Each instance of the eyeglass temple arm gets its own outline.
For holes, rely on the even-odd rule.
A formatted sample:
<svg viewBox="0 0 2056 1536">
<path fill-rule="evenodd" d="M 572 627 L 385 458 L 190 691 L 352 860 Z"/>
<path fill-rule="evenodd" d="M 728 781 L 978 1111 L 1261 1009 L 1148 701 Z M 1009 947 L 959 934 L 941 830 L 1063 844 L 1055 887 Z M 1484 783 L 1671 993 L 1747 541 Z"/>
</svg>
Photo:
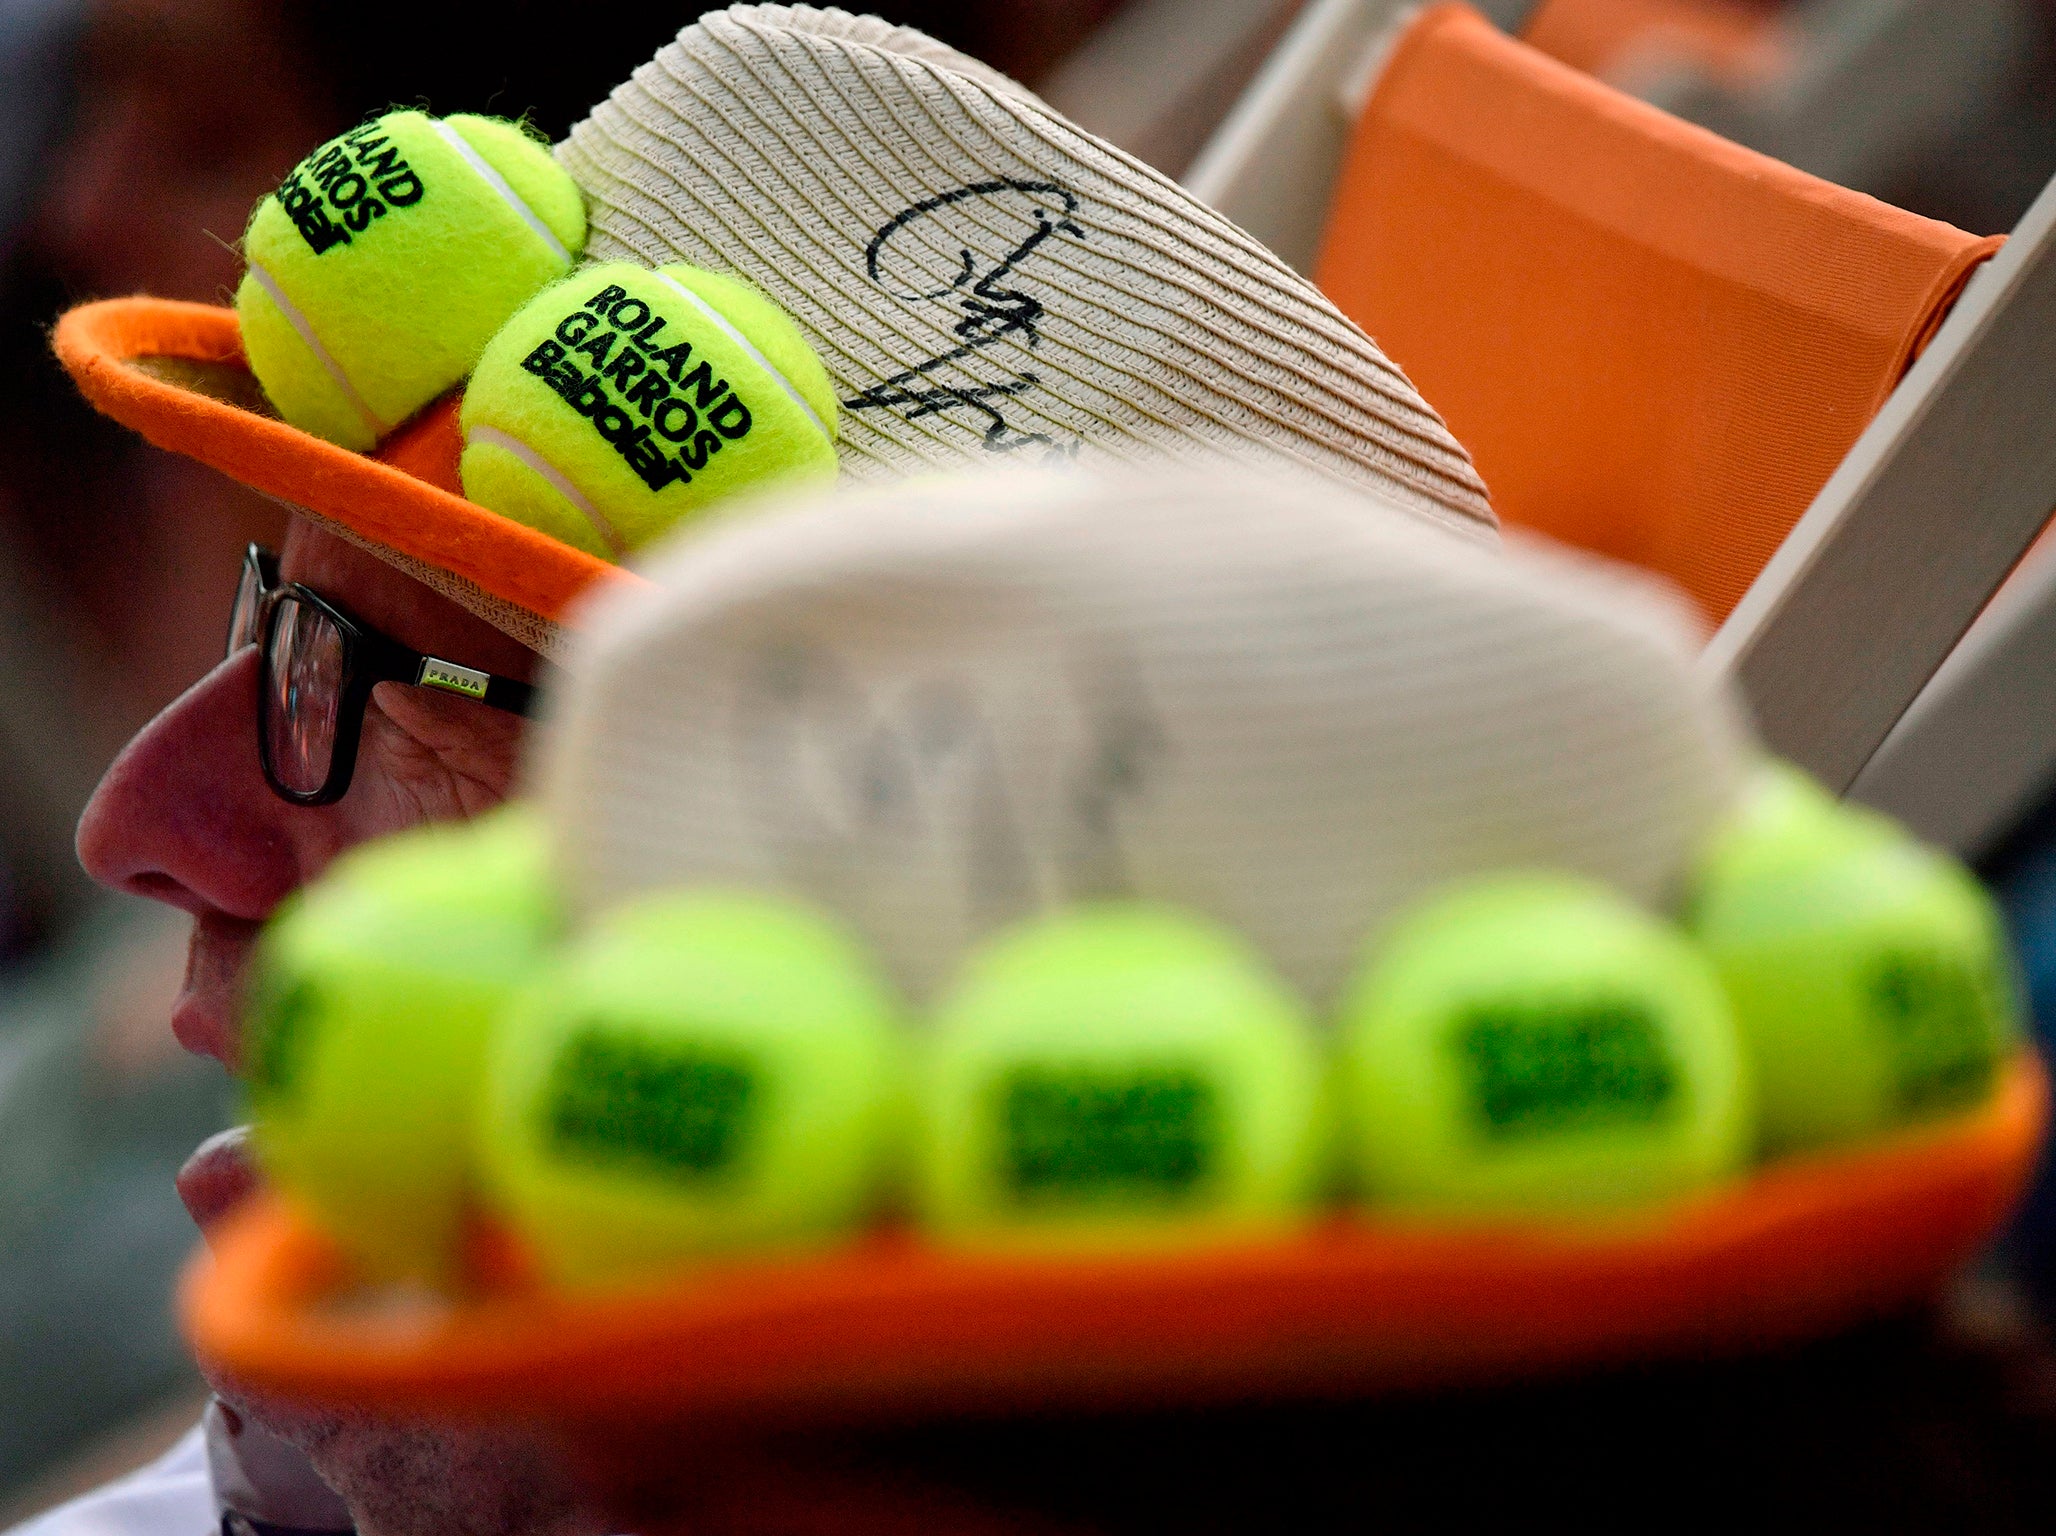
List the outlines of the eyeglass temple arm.
<svg viewBox="0 0 2056 1536">
<path fill-rule="evenodd" d="M 366 630 L 350 621 L 360 649 L 358 665 L 367 668 L 373 679 L 426 687 L 462 696 L 523 717 L 532 713 L 536 691 L 532 685 L 419 652 L 377 632 Z"/>
<path fill-rule="evenodd" d="M 457 694 L 518 715 L 527 716 L 532 710 L 535 691 L 532 685 L 425 655 L 420 655 L 410 681 L 416 685 Z"/>
</svg>

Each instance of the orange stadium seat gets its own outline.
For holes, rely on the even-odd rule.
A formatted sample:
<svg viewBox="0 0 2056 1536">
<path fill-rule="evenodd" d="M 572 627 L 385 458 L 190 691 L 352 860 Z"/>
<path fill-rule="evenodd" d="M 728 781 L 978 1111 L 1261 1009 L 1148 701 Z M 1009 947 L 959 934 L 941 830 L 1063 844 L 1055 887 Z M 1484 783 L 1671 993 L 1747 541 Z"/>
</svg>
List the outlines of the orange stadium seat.
<svg viewBox="0 0 2056 1536">
<path fill-rule="evenodd" d="M 2000 245 L 1816 179 L 1651 108 L 1503 33 L 1466 5 L 1432 5 L 1398 39 L 1355 126 L 1315 273 L 1323 288 L 1403 366 L 1474 455 L 1503 519 L 1662 572 L 1685 586 L 1715 624 L 1727 617 L 1945 317 L 1971 272 Z"/>
<path fill-rule="evenodd" d="M 1790 67 L 1790 38 L 1781 23 L 1781 7 L 1758 0 L 1541 0 L 1518 33 L 1532 47 L 1582 71 L 1609 80 L 1673 62 L 1690 65 L 1723 82 L 1748 86 Z"/>
</svg>

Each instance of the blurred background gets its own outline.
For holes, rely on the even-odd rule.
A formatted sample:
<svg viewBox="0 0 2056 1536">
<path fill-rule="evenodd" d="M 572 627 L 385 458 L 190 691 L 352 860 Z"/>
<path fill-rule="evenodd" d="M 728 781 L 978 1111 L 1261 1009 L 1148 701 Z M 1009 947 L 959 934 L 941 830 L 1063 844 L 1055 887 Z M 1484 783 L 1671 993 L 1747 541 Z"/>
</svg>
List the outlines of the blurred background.
<svg viewBox="0 0 2056 1536">
<path fill-rule="evenodd" d="M 617 0 L 568 47 L 563 7 L 447 0 L 0 0 L 0 1527 L 190 1423 L 201 1391 L 169 1319 L 172 1280 L 194 1238 L 170 1182 L 182 1157 L 235 1112 L 221 1073 L 178 1052 L 164 1021 L 183 961 L 183 922 L 92 892 L 71 857 L 72 824 L 99 775 L 130 734 L 217 659 L 242 545 L 279 536 L 282 511 L 188 461 L 153 452 L 82 405 L 49 356 L 47 328 L 72 302 L 133 291 L 225 302 L 241 269 L 234 245 L 252 204 L 316 143 L 392 103 L 527 116 L 556 138 L 699 9 Z M 1565 62 L 1808 170 L 1978 233 L 2007 231 L 2056 169 L 2056 0 L 1504 0 L 1483 7 Z M 876 9 L 942 37 L 1042 90 L 1057 107 L 1175 177 L 1185 171 L 1304 0 L 906 0 Z M 2056 854 L 2056 806 L 2044 805 L 1990 858 L 2021 919 L 2032 980 L 2056 982 Z M 2032 1332 L 2031 1297 L 2056 1295 L 2033 1220 L 1981 1282 L 1982 1327 Z"/>
</svg>

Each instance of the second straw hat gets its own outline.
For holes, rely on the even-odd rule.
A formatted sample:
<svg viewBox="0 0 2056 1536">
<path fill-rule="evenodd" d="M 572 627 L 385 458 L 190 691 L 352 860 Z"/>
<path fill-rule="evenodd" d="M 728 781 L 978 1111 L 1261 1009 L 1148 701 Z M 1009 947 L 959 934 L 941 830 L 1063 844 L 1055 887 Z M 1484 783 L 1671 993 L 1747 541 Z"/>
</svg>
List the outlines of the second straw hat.
<svg viewBox="0 0 2056 1536">
<path fill-rule="evenodd" d="M 539 781 L 576 914 L 655 888 L 702 884 L 788 891 L 822 905 L 862 934 L 911 996 L 926 998 L 984 933 L 1065 902 L 1127 895 L 1192 907 L 1243 934 L 1310 998 L 1325 1006 L 1365 942 L 1411 903 L 1450 880 L 1512 868 L 1575 870 L 1649 902 L 1665 900 L 1735 787 L 1746 736 L 1726 686 L 1699 671 L 1696 620 L 1675 593 L 1624 568 L 1522 542 L 1502 550 L 1453 538 L 1375 499 L 1307 477 L 1233 465 L 1200 472 L 985 472 L 785 499 L 653 553 L 649 587 L 594 608 L 539 746 Z"/>
</svg>

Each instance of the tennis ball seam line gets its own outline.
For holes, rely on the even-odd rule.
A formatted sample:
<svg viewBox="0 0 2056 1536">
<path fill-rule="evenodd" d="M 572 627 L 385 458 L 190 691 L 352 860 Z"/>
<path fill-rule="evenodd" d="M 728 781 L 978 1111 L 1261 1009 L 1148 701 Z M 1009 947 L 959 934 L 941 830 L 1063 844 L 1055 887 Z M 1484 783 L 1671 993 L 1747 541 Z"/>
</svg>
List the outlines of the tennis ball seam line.
<svg viewBox="0 0 2056 1536">
<path fill-rule="evenodd" d="M 568 266 L 572 259 L 570 253 L 547 225 L 494 167 L 458 132 L 441 118 L 430 119 L 430 126 L 509 206 L 540 238 L 558 261 Z"/>
<path fill-rule="evenodd" d="M 659 269 L 653 269 L 651 275 L 671 289 L 700 312 L 776 382 L 822 435 L 832 443 L 833 435 L 812 407 L 782 372 L 737 328 L 720 312 L 697 294 Z"/>
<path fill-rule="evenodd" d="M 253 259 L 246 261 L 247 270 L 257 281 L 372 433 L 374 440 L 383 438 L 390 428 L 363 398 L 339 363 L 321 342 L 308 319 L 287 296 L 282 286 L 261 264 Z"/>
<path fill-rule="evenodd" d="M 465 435 L 466 445 L 482 443 L 510 453 L 547 482 L 584 515 L 618 562 L 625 559 L 629 546 L 611 522 L 558 467 L 528 444 L 501 429 L 482 423 L 470 426 Z"/>
</svg>

